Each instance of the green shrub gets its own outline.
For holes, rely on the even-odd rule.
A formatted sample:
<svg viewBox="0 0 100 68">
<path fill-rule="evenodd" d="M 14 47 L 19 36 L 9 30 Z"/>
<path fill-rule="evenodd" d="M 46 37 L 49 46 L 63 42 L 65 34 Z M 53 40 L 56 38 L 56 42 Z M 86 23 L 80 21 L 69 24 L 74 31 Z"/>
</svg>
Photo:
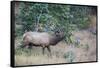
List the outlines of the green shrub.
<svg viewBox="0 0 100 68">
<path fill-rule="evenodd" d="M 68 52 L 64 54 L 64 57 L 67 61 L 68 62 L 70 63 L 74 61 L 75 57 L 75 55 L 72 51 L 68 51 Z"/>
</svg>

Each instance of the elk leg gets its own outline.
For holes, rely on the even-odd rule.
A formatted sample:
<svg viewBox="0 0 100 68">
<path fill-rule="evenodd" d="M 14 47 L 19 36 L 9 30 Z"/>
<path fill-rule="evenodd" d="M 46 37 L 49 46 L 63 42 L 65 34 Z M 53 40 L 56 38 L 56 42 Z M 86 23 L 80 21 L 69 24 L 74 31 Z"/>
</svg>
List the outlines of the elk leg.
<svg viewBox="0 0 100 68">
<path fill-rule="evenodd" d="M 50 46 L 47 46 L 47 50 L 49 51 L 51 57 L 51 51 Z"/>
<path fill-rule="evenodd" d="M 28 48 L 31 49 L 32 49 L 32 45 L 34 44 L 30 43 L 29 44 Z"/>
<path fill-rule="evenodd" d="M 27 48 L 25 47 L 29 46 L 29 43 L 22 43 L 24 44 L 20 47 L 23 48 Z"/>
<path fill-rule="evenodd" d="M 45 47 L 42 47 L 43 51 L 42 52 L 44 56 L 44 53 Z"/>
</svg>

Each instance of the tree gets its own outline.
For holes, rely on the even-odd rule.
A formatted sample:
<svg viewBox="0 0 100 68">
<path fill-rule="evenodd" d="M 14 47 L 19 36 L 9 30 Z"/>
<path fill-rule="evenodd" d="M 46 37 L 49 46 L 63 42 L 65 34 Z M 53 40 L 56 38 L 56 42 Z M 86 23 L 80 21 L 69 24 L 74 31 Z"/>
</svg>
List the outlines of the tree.
<svg viewBox="0 0 100 68">
<path fill-rule="evenodd" d="M 71 41 L 70 37 L 72 36 L 72 31 L 76 30 L 77 29 L 84 29 L 88 28 L 89 22 L 88 24 L 89 18 L 89 14 L 87 14 L 91 11 L 92 14 L 92 10 L 90 8 L 92 7 L 87 6 L 89 7 L 85 6 L 65 5 L 57 4 L 53 5 L 55 4 L 38 3 L 19 3 L 20 7 L 19 8 L 20 12 L 18 13 L 16 17 L 17 17 L 16 20 L 18 23 L 19 19 L 21 21 L 22 29 L 16 31 L 23 32 L 20 34 L 22 34 L 26 31 L 37 31 L 50 32 L 54 31 L 53 32 L 59 29 L 64 30 L 65 36 L 66 34 L 66 39 L 64 39 L 68 42 L 72 42 Z M 92 8 L 93 10 L 93 7 Z"/>
</svg>

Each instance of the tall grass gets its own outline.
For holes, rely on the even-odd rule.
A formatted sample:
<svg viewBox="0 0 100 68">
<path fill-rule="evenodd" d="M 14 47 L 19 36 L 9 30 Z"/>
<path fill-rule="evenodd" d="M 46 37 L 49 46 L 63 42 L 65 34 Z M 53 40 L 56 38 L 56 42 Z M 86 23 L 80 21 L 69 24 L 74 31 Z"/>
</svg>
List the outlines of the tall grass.
<svg viewBox="0 0 100 68">
<path fill-rule="evenodd" d="M 58 44 L 55 46 L 50 46 L 51 48 L 51 53 L 52 55 L 50 56 L 48 51 L 46 48 L 45 51 L 44 56 L 42 53 L 42 48 L 40 47 L 34 47 L 33 45 L 32 49 L 24 48 L 16 47 L 15 50 L 15 64 L 16 66 L 25 65 L 34 65 L 47 64 L 51 64 L 62 63 L 66 63 L 77 62 L 96 61 L 96 40 L 95 36 L 91 34 L 91 35 L 90 37 L 90 33 L 89 33 L 86 31 L 82 31 L 74 33 L 75 36 L 75 34 L 79 36 L 77 37 L 80 37 L 80 43 L 77 44 L 73 43 L 73 46 L 69 46 L 72 44 L 68 44 L 63 41 Z M 19 46 L 18 42 L 19 43 L 21 42 L 21 38 L 16 38 L 15 43 L 16 41 L 15 45 L 18 46 Z M 77 41 L 75 40 L 73 39 L 73 41 Z"/>
</svg>

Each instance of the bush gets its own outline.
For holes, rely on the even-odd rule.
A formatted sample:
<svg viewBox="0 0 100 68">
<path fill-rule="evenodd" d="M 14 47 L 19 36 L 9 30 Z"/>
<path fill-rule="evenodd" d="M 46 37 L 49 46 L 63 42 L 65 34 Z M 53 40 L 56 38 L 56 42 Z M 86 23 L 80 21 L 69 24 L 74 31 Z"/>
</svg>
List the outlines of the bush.
<svg viewBox="0 0 100 68">
<path fill-rule="evenodd" d="M 75 57 L 75 55 L 72 51 L 68 51 L 68 52 L 64 54 L 64 58 L 70 63 L 74 61 Z"/>
</svg>

